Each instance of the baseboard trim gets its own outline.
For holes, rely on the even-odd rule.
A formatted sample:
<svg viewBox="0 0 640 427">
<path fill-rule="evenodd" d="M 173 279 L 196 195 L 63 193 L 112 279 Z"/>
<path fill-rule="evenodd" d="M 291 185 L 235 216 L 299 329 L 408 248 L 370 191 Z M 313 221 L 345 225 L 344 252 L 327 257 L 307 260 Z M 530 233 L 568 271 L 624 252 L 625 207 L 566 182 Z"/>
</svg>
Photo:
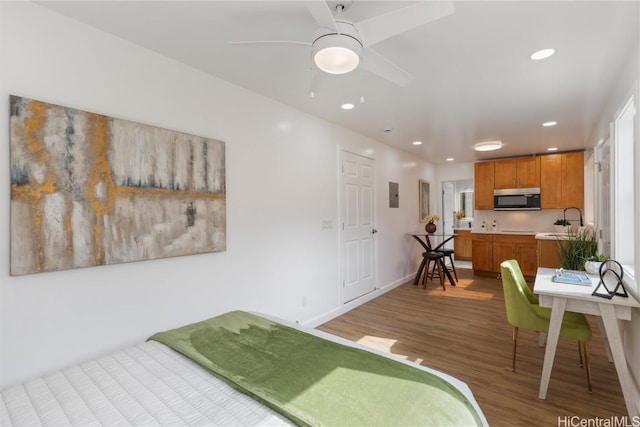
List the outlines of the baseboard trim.
<svg viewBox="0 0 640 427">
<path fill-rule="evenodd" d="M 413 278 L 415 274 L 411 274 L 374 290 L 373 291 L 334 309 L 313 318 L 305 322 L 302 322 L 303 325 L 309 327 L 314 328 L 335 318 L 367 302 L 372 300 L 389 291 L 407 282 Z"/>
</svg>

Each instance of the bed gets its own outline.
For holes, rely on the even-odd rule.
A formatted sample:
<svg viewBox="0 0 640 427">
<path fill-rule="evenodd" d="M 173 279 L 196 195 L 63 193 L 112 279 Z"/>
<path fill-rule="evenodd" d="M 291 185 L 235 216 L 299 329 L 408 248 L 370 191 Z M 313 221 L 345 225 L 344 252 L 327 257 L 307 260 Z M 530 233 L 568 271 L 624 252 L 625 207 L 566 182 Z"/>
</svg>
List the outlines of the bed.
<svg viewBox="0 0 640 427">
<path fill-rule="evenodd" d="M 448 375 L 325 333 L 259 314 L 234 311 L 203 321 L 155 334 L 143 343 L 2 390 L 0 404 L 1 426 L 154 426 L 392 425 L 489 425 L 467 385 Z"/>
</svg>

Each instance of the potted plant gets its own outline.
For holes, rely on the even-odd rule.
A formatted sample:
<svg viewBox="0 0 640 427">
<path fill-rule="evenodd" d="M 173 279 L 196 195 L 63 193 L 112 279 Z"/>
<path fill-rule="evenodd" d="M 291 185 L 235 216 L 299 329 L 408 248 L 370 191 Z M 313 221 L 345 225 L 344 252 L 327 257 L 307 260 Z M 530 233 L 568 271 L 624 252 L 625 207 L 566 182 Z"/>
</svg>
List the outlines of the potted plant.
<svg viewBox="0 0 640 427">
<path fill-rule="evenodd" d="M 563 233 L 568 233 L 571 229 L 571 225 L 569 220 L 564 219 L 560 218 L 561 219 L 558 219 L 554 222 L 553 227 L 554 232 L 562 234 Z"/>
<path fill-rule="evenodd" d="M 602 263 L 608 260 L 609 258 L 608 256 L 602 253 L 598 253 L 588 258 L 585 262 L 585 271 L 590 274 L 599 274 L 599 270 Z"/>
<path fill-rule="evenodd" d="M 574 233 L 570 228 L 567 239 L 558 239 L 558 247 L 560 258 L 560 264 L 562 268 L 569 270 L 577 270 L 584 271 L 585 267 L 585 262 L 590 258 L 596 255 L 597 247 L 597 240 L 595 231 L 591 228 L 587 228 Z"/>
</svg>

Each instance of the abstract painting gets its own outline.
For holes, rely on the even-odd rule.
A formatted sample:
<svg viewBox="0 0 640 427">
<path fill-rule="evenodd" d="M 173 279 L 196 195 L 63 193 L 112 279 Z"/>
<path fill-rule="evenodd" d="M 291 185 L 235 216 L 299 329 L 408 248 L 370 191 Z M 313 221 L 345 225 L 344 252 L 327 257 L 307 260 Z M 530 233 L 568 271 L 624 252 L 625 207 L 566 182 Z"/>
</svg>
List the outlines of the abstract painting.
<svg viewBox="0 0 640 427">
<path fill-rule="evenodd" d="M 17 275 L 220 251 L 226 250 L 225 146 L 224 142 L 15 96 L 10 96 L 11 178 L 11 275 Z"/>
</svg>

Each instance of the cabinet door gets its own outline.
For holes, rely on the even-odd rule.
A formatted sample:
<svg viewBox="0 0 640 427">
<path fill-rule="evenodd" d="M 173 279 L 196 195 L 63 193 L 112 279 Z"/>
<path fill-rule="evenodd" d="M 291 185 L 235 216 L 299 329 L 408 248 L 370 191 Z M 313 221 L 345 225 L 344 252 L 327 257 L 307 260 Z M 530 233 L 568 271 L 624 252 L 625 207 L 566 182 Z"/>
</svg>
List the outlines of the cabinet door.
<svg viewBox="0 0 640 427">
<path fill-rule="evenodd" d="M 563 153 L 562 187 L 563 208 L 572 206 L 583 209 L 584 201 L 584 152 Z"/>
<path fill-rule="evenodd" d="M 525 188 L 540 187 L 540 157 L 534 156 L 535 157 L 518 158 L 516 161 L 516 186 L 520 188 Z"/>
<path fill-rule="evenodd" d="M 541 209 L 561 209 L 572 206 L 582 209 L 584 205 L 584 152 L 571 152 L 567 153 L 541 156 L 541 175 L 540 179 L 541 185 Z"/>
<path fill-rule="evenodd" d="M 517 185 L 517 163 L 516 159 L 507 159 L 503 160 L 496 160 L 494 163 L 494 189 L 502 189 L 515 188 Z"/>
<path fill-rule="evenodd" d="M 489 210 L 493 209 L 494 169 L 494 162 L 479 162 L 474 164 L 474 198 L 475 200 L 474 205 L 476 210 Z"/>
<path fill-rule="evenodd" d="M 541 209 L 558 209 L 562 208 L 562 182 L 563 180 L 562 155 L 559 154 L 540 156 L 540 168 L 541 172 L 540 176 L 541 200 Z"/>
<path fill-rule="evenodd" d="M 474 271 L 481 271 L 490 272 L 493 270 L 492 253 L 492 235 L 483 235 L 481 236 L 474 236 L 472 239 L 472 267 Z"/>
<path fill-rule="evenodd" d="M 493 245 L 493 266 L 492 271 L 497 272 L 501 272 L 500 265 L 503 261 L 512 259 L 516 259 L 516 247 L 515 243 L 498 241 L 494 240 Z"/>
<path fill-rule="evenodd" d="M 538 267 L 553 268 L 560 268 L 560 260 L 558 248 L 558 241 L 554 240 L 538 240 Z"/>
<path fill-rule="evenodd" d="M 456 236 L 454 240 L 454 255 L 456 260 L 468 260 L 472 259 L 472 249 L 470 231 L 459 231 L 459 230 L 455 232 Z"/>
<path fill-rule="evenodd" d="M 517 245 L 516 251 L 517 255 L 516 259 L 517 259 L 521 269 L 523 275 L 528 276 L 535 276 L 537 272 L 537 246 L 533 238 L 531 243 L 521 243 Z"/>
</svg>

